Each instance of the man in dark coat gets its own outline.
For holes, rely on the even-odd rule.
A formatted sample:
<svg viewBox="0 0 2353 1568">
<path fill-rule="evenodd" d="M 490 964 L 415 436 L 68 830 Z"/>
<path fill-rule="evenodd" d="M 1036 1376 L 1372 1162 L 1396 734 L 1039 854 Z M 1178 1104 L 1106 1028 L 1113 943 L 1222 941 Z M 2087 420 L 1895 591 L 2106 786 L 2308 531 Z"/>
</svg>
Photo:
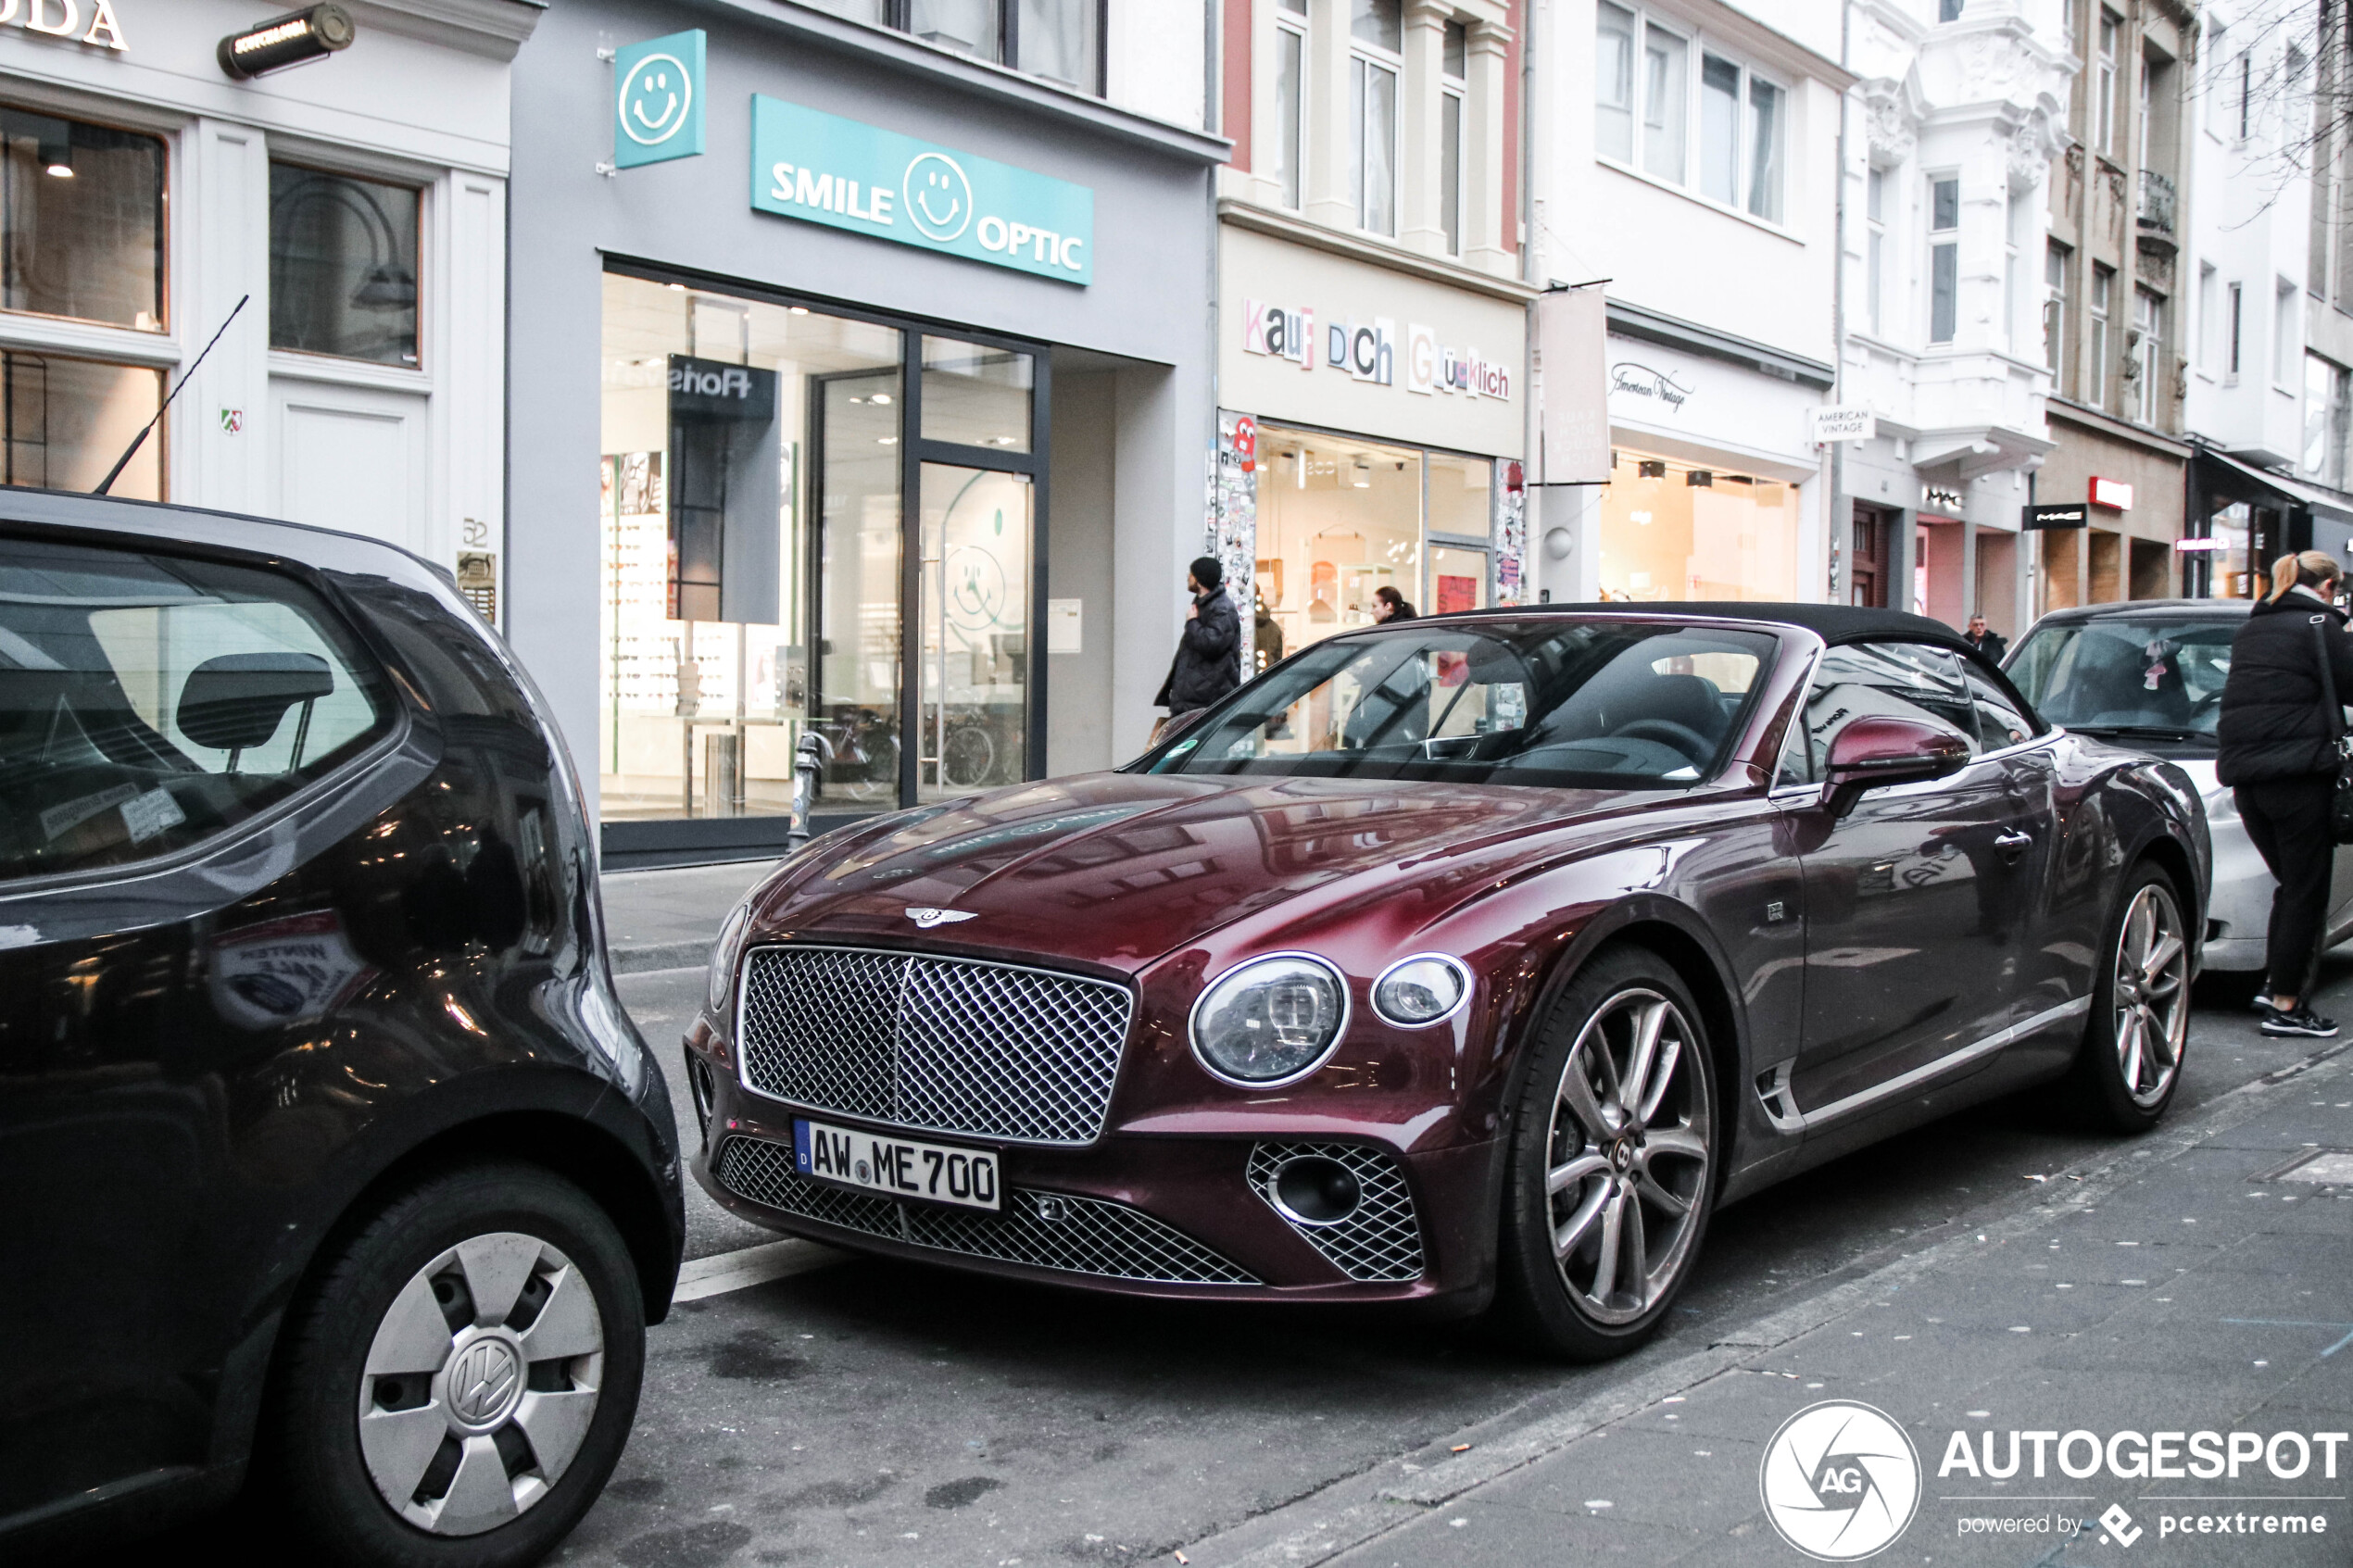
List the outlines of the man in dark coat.
<svg viewBox="0 0 2353 1568">
<path fill-rule="evenodd" d="M 1970 617 L 1964 638 L 1977 648 L 1990 661 L 1998 666 L 2006 656 L 2007 642 L 1999 634 L 1992 632 L 1983 614 L 1976 613 Z"/>
<path fill-rule="evenodd" d="M 1168 676 L 1154 701 L 1174 718 L 1211 705 L 1239 685 L 1239 626 L 1238 611 L 1224 590 L 1222 566 L 1214 558 L 1204 556 L 1190 563 L 1188 586 L 1194 596 Z"/>
</svg>

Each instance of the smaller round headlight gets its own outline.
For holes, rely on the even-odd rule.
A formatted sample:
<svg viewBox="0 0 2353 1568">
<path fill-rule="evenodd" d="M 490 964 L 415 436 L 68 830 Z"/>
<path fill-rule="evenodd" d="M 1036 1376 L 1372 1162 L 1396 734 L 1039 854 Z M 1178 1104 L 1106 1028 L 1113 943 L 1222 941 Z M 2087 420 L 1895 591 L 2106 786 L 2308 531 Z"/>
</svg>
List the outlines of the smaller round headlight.
<svg viewBox="0 0 2353 1568">
<path fill-rule="evenodd" d="M 1375 1010 L 1384 1021 L 1402 1027 L 1422 1027 L 1438 1022 L 1452 1015 L 1468 997 L 1471 987 L 1469 972 L 1457 959 L 1442 954 L 1419 954 L 1397 961 L 1378 978 L 1371 993 Z"/>
<path fill-rule="evenodd" d="M 1196 1057 L 1210 1073 L 1225 1081 L 1250 1087 L 1278 1086 L 1304 1076 L 1320 1065 L 1341 1035 L 1349 1012 L 1344 978 L 1327 961 L 1304 954 L 1281 954 L 1252 960 L 1229 971 L 1204 992 L 1193 1009 L 1190 1030 Z"/>
</svg>

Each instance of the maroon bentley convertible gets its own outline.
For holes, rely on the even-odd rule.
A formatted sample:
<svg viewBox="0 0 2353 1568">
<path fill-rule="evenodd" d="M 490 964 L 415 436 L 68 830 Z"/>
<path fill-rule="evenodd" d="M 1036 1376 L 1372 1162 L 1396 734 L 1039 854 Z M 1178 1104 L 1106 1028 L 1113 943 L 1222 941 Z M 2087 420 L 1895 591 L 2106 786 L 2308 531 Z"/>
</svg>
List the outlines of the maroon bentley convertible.
<svg viewBox="0 0 2353 1568">
<path fill-rule="evenodd" d="M 789 858 L 728 922 L 687 1055 L 707 1137 L 694 1170 L 723 1204 L 758 1223 L 830 1243 L 989 1273 L 1165 1297 L 1493 1307 L 1539 1346 L 1582 1358 L 1625 1351 L 1655 1327 L 1692 1268 L 1712 1209 L 1820 1161 L 1995 1094 L 2045 1082 L 2119 1131 L 2152 1126 L 2178 1085 L 2208 872 L 2206 823 L 2191 784 L 2171 765 L 2054 729 L 1948 629 L 1912 616 L 1820 606 L 1525 608 L 1434 619 L 1336 636 L 1286 659 L 1124 770 L 1002 789 L 843 828 Z"/>
</svg>

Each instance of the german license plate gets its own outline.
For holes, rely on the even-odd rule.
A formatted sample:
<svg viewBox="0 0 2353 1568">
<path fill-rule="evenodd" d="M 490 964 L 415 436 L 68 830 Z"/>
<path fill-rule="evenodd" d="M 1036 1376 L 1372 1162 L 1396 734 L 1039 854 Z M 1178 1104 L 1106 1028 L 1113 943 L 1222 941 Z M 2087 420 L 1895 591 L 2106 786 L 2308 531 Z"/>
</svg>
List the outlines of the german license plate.
<svg viewBox="0 0 2353 1568">
<path fill-rule="evenodd" d="M 797 1170 L 809 1178 L 900 1198 L 995 1211 L 1000 1208 L 998 1156 L 993 1152 L 931 1144 L 796 1119 L 794 1132 Z"/>
</svg>

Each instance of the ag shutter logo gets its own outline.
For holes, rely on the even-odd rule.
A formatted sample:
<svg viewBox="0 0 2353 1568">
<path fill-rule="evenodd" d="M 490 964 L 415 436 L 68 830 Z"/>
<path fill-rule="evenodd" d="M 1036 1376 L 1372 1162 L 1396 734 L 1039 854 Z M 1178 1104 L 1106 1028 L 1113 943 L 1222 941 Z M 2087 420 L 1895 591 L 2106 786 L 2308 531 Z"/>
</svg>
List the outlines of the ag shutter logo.
<svg viewBox="0 0 2353 1568">
<path fill-rule="evenodd" d="M 1801 1411 L 1785 1422 L 1768 1443 L 1760 1469 L 1760 1491 L 1769 1522 L 1790 1546 L 1817 1561 L 1843 1562 L 1871 1557 L 1895 1541 L 1908 1525 L 1919 1502 L 1921 1470 L 1917 1452 L 1901 1425 L 1874 1407 L 1848 1401 L 1823 1401 Z"/>
<path fill-rule="evenodd" d="M 904 206 L 916 229 L 926 238 L 942 245 L 958 240 L 971 221 L 973 201 L 969 180 L 954 160 L 940 153 L 923 153 L 909 163 L 901 189 Z"/>
<path fill-rule="evenodd" d="M 625 46 L 615 56 L 617 89 L 614 163 L 619 168 L 631 168 L 703 153 L 704 145 L 703 82 L 706 33 L 698 29 Z"/>
</svg>

